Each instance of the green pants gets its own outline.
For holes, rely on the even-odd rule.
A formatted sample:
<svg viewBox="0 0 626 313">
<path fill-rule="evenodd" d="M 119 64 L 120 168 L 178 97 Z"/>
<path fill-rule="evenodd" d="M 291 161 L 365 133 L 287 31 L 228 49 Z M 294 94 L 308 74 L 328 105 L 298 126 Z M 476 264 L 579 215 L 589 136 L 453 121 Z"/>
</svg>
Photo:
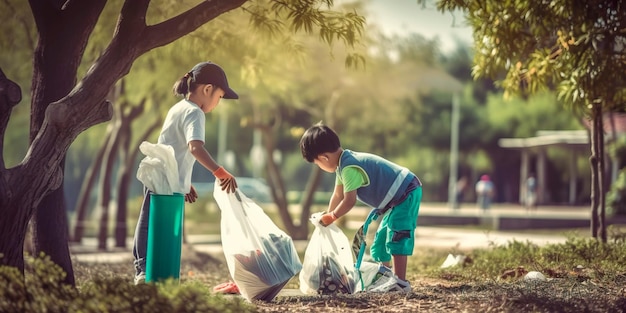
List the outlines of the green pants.
<svg viewBox="0 0 626 313">
<path fill-rule="evenodd" d="M 413 253 L 415 238 L 414 233 L 417 226 L 418 214 L 422 196 L 422 187 L 420 186 L 410 193 L 408 197 L 402 202 L 386 213 L 381 221 L 374 238 L 370 251 L 372 258 L 378 262 L 387 262 L 391 261 L 392 255 L 412 255 Z"/>
</svg>

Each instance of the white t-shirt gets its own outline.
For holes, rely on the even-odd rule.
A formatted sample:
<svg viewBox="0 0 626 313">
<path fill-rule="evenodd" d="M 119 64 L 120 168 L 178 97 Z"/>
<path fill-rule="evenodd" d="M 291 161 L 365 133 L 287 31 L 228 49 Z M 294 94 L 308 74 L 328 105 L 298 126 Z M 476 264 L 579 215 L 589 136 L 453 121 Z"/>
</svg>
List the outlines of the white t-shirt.
<svg viewBox="0 0 626 313">
<path fill-rule="evenodd" d="M 494 186 L 492 182 L 490 181 L 486 181 L 480 180 L 482 181 L 478 181 L 475 187 L 475 190 L 477 194 L 484 195 L 489 195 L 492 191 L 493 193 Z"/>
<path fill-rule="evenodd" d="M 180 184 L 184 193 L 188 193 L 191 186 L 191 179 L 193 166 L 196 160 L 189 150 L 188 143 L 194 140 L 205 141 L 205 115 L 199 106 L 188 100 L 184 99 L 174 105 L 167 113 L 160 135 L 158 139 L 158 143 L 172 146 L 174 150 L 178 168 Z"/>
</svg>

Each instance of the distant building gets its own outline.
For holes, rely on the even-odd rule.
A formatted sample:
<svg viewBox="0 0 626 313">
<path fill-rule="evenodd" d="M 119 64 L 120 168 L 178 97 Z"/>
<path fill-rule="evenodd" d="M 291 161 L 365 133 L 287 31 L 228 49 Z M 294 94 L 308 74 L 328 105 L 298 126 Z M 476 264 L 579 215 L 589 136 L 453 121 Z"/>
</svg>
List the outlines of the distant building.
<svg viewBox="0 0 626 313">
<path fill-rule="evenodd" d="M 577 172 L 576 161 L 579 156 L 589 156 L 591 152 L 588 130 L 575 130 L 553 131 L 542 130 L 537 132 L 536 137 L 520 138 L 502 138 L 497 142 L 501 148 L 520 150 L 521 155 L 519 185 L 519 202 L 523 203 L 525 196 L 525 184 L 530 172 L 536 173 L 537 185 L 537 204 L 541 204 L 546 202 L 546 172 L 547 150 L 555 148 L 566 149 L 570 154 L 570 159 L 568 163 L 569 173 L 569 181 L 568 204 L 576 204 L 576 198 L 579 192 L 577 188 L 577 179 L 579 175 Z M 620 113 L 606 114 L 604 121 L 605 140 L 610 140 L 613 136 L 618 137 L 626 134 L 626 114 Z M 617 177 L 618 166 L 615 162 L 611 162 L 611 182 Z M 592 126 L 590 120 L 584 120 L 583 124 L 588 128 Z M 531 164 L 532 159 L 535 163 Z"/>
</svg>

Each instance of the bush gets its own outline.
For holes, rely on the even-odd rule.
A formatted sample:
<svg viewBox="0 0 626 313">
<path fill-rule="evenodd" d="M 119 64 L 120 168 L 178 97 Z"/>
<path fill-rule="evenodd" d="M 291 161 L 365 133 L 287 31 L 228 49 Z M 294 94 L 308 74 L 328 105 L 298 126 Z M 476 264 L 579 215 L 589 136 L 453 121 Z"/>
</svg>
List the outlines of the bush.
<svg viewBox="0 0 626 313">
<path fill-rule="evenodd" d="M 38 258 L 26 257 L 25 276 L 15 267 L 0 266 L 0 312 L 155 312 L 255 312 L 255 307 L 241 298 L 227 298 L 220 295 L 212 295 L 205 285 L 193 281 L 181 284 L 177 281 L 172 280 L 157 284 L 146 284 L 135 286 L 127 279 L 119 277 L 96 278 L 82 284 L 80 289 L 62 283 L 66 274 L 46 256 L 42 255 Z"/>
<path fill-rule="evenodd" d="M 545 245 L 541 247 L 529 242 L 512 241 L 504 245 L 494 246 L 488 249 L 475 249 L 468 256 L 471 261 L 463 266 L 443 269 L 438 269 L 436 272 L 440 278 L 453 280 L 488 281 L 501 279 L 504 272 L 518 270 L 522 273 L 529 271 L 538 271 L 551 278 L 574 276 L 578 278 L 582 276 L 596 278 L 613 279 L 613 277 L 623 275 L 623 265 L 626 261 L 626 244 L 624 240 L 615 239 L 608 243 L 603 243 L 593 238 L 570 237 L 565 243 Z M 578 272 L 577 269 L 586 269 Z"/>
<path fill-rule="evenodd" d="M 610 190 L 607 194 L 607 210 L 609 214 L 615 215 L 626 216 L 626 170 L 622 169 L 619 174 L 617 178 L 613 183 Z"/>
</svg>

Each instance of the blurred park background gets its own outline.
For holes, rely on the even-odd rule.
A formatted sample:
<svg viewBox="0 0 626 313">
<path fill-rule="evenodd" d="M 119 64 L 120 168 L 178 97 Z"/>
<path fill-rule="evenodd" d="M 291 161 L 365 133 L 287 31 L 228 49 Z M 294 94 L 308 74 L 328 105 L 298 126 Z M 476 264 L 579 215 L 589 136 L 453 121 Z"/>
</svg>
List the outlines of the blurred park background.
<svg viewBox="0 0 626 313">
<path fill-rule="evenodd" d="M 305 129 L 320 121 L 334 128 L 340 136 L 344 148 L 375 153 L 408 168 L 419 176 L 424 186 L 424 202 L 452 203 L 456 181 L 465 176 L 468 182 L 461 206 L 472 205 L 477 200 L 472 185 L 487 173 L 495 184 L 494 202 L 522 205 L 524 176 L 534 172 L 540 175 L 540 205 L 589 205 L 591 190 L 588 123 L 583 113 L 565 109 L 554 91 L 546 90 L 527 97 L 506 96 L 499 86 L 488 78 L 472 79 L 473 38 L 463 14 L 442 13 L 431 4 L 408 0 L 335 1 L 337 7 L 357 11 L 368 20 L 362 40 L 353 49 L 334 41 L 330 46 L 319 40 L 318 35 L 286 34 L 270 39 L 251 25 L 250 14 L 241 9 L 224 14 L 185 37 L 142 55 L 109 95 L 116 111 L 112 120 L 88 129 L 75 140 L 66 156 L 64 190 L 72 240 L 80 241 L 83 236 L 99 234 L 105 238 L 122 229 L 121 238 L 132 236 L 141 200 L 141 183 L 134 177 L 142 156 L 137 148 L 143 139 L 155 143 L 166 111 L 179 100 L 172 95 L 172 84 L 197 62 L 210 60 L 221 65 L 226 71 L 231 87 L 239 93 L 240 100 L 225 100 L 207 117 L 205 146 L 230 172 L 253 185 L 250 194 L 262 189 L 263 206 L 313 205 L 312 211 L 324 209 L 333 186 L 335 176 L 321 172 L 301 157 L 298 142 Z M 11 36 L 2 36 L 12 54 L 1 56 L 4 73 L 23 87 L 23 100 L 12 112 L 4 142 L 4 160 L 8 168 L 23 160 L 29 145 L 30 91 L 35 30 L 25 2 L 12 2 L 10 8 L 2 13 L 9 22 L 1 27 L 12 27 Z M 85 74 L 112 37 L 111 28 L 116 22 L 119 1 L 112 1 L 106 7 L 88 45 L 79 75 Z M 219 217 L 208 212 L 216 209 L 212 197 L 212 175 L 198 165 L 192 180 L 202 187 L 199 202 L 187 206 L 187 222 Z M 607 152 L 611 161 L 606 177 L 612 182 L 617 179 L 621 163 L 619 150 L 625 143 L 615 138 Z M 624 130 L 620 112 L 607 116 L 607 133 L 616 135 Z M 177 13 L 177 6 L 162 6 L 148 13 L 148 17 L 159 20 Z M 349 59 L 350 50 L 356 50 L 363 59 Z"/>
</svg>

